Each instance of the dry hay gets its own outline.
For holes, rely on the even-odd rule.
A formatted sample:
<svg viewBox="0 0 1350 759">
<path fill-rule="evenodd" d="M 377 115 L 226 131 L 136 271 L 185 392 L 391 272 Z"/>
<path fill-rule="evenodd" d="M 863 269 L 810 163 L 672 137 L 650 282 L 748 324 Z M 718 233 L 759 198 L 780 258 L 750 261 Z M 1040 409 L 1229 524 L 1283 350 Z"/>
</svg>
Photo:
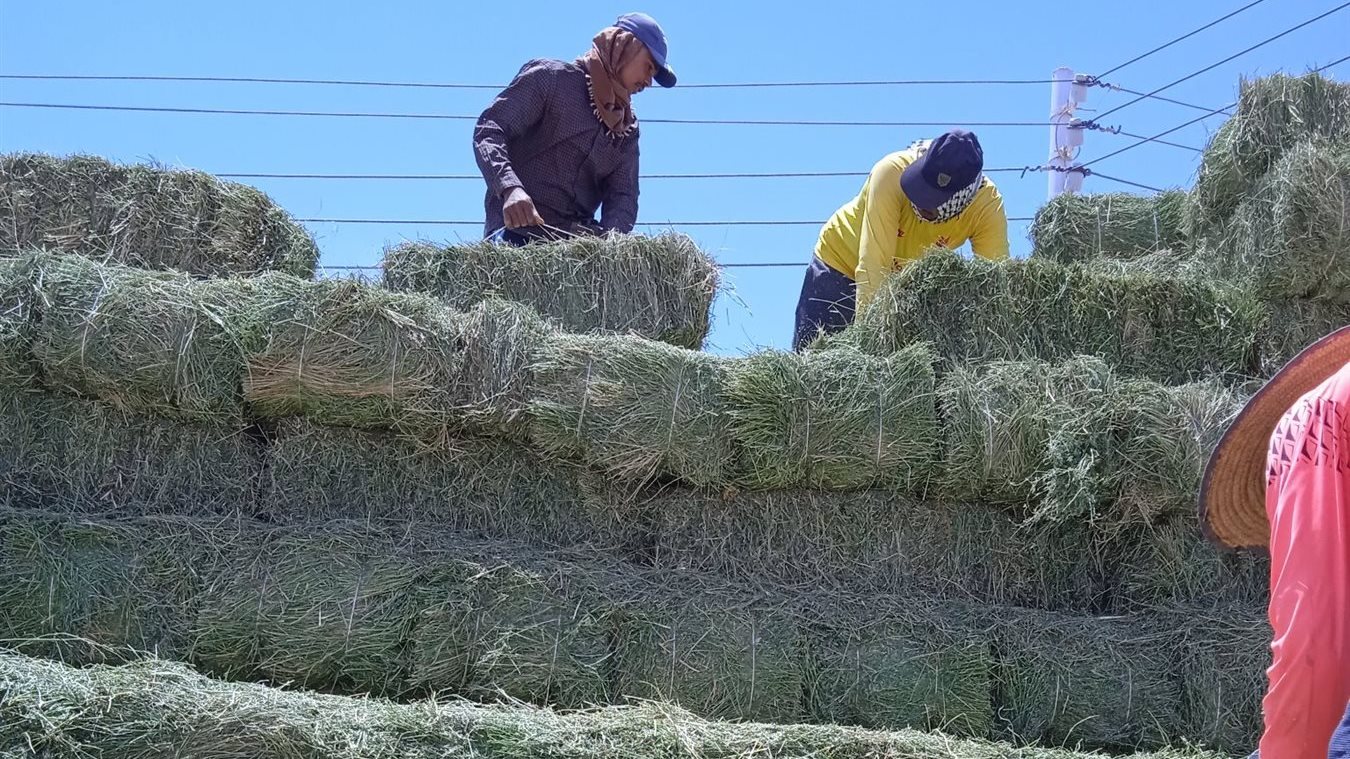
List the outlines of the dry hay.
<svg viewBox="0 0 1350 759">
<path fill-rule="evenodd" d="M 1268 600 L 1270 569 L 1267 556 L 1225 551 L 1201 534 L 1198 520 L 1193 513 L 1182 513 L 1156 524 L 1130 528 L 1109 543 L 1109 583 L 1119 600 L 1114 611 L 1128 611 L 1160 606 L 1237 603 L 1262 608 Z"/>
<path fill-rule="evenodd" d="M 1174 383 L 1224 374 L 1250 375 L 1256 370 L 1256 336 L 1262 314 L 1250 296 L 1239 290 L 1187 279 L 1168 278 L 1141 273 L 1115 274 L 1036 259 L 999 263 L 964 259 L 956 253 L 936 251 L 887 279 L 875 300 L 835 343 L 853 344 L 868 353 L 884 355 L 919 342 L 931 342 L 936 354 L 958 364 L 1005 360 L 1064 360 L 1080 354 L 1099 357 L 1123 374 Z"/>
<path fill-rule="evenodd" d="M 1053 199 L 1038 211 L 1030 230 L 1034 256 L 1062 263 L 1082 263 L 1101 258 L 1132 259 L 1148 253 L 1184 248 L 1189 242 L 1183 226 L 1187 195 L 1184 191 L 1172 190 L 1146 196 L 1123 193 L 1087 194 L 1063 194 Z"/>
<path fill-rule="evenodd" d="M 479 243 L 444 247 L 425 242 L 406 243 L 385 252 L 384 283 L 391 290 L 422 292 L 439 297 L 454 309 L 465 310 L 490 297 L 525 303 L 569 332 L 631 333 L 693 349 L 700 348 L 709 330 L 710 310 L 719 282 L 719 272 L 712 260 L 687 236 L 671 233 L 653 237 L 621 235 L 532 244 L 522 247 Z"/>
<path fill-rule="evenodd" d="M 208 680 L 185 666 L 152 660 L 124 666 L 78 669 L 0 651 L 0 686 L 8 695 L 0 704 L 0 747 L 14 746 L 43 755 L 114 755 L 124 759 L 158 759 L 166 754 L 241 759 L 260 756 L 303 756 L 318 759 L 366 759 L 395 756 L 411 759 L 442 759 L 448 755 L 487 755 L 508 759 L 597 759 L 620 756 L 635 759 L 823 759 L 870 759 L 941 756 L 956 759 L 1086 759 L 1087 755 L 1057 749 L 1023 748 L 912 730 L 881 732 L 835 726 L 742 724 L 709 721 L 667 704 L 613 707 L 566 714 L 520 705 L 482 706 L 443 700 L 400 705 L 377 699 L 355 699 Z M 1220 759 L 1221 755 L 1188 748 L 1134 755 L 1134 759 Z"/>
<path fill-rule="evenodd" d="M 1262 376 L 1272 376 L 1289 361 L 1320 338 L 1340 328 L 1350 324 L 1350 299 L 1343 303 L 1316 301 L 1285 300 L 1268 302 L 1264 304 L 1269 314 L 1261 333 Z"/>
<path fill-rule="evenodd" d="M 887 357 L 875 357 L 848 350 L 814 351 L 803 354 L 766 352 L 730 362 L 726 397 L 746 486 L 765 490 L 801 487 L 832 489 L 885 488 L 920 491 L 933 476 L 938 437 L 931 354 L 925 346 L 915 346 Z"/>
<path fill-rule="evenodd" d="M 661 476 L 676 477 L 694 485 L 719 485 L 729 482 L 732 438 L 724 400 L 727 360 L 640 338 L 559 334 L 546 342 L 535 367 L 536 394 L 530 406 L 533 440 L 540 449 L 555 457 L 581 462 L 615 479 L 640 482 Z"/>
<path fill-rule="evenodd" d="M 1214 270 L 1227 277 L 1248 283 L 1258 297 L 1271 300 L 1317 298 L 1350 302 L 1350 137 L 1340 145 L 1308 141 L 1292 145 L 1255 186 L 1228 222 L 1215 228 L 1199 247 L 1198 255 L 1210 261 Z"/>
<path fill-rule="evenodd" d="M 246 355 L 259 347 L 269 304 L 297 280 L 278 275 L 255 279 L 195 280 L 183 273 L 150 271 L 114 264 L 101 264 L 79 256 L 40 256 L 34 260 L 39 316 L 32 347 L 47 386 L 60 391 L 96 397 L 120 407 L 180 418 L 242 417 L 242 384 Z"/>
<path fill-rule="evenodd" d="M 38 378 L 38 367 L 32 355 L 33 332 L 36 324 L 35 307 L 37 299 L 33 284 L 33 256 L 0 257 L 0 386 L 27 387 L 35 385 Z"/>
<path fill-rule="evenodd" d="M 221 181 L 203 172 L 166 169 L 147 165 L 120 166 L 90 155 L 61 158 L 38 154 L 13 153 L 0 158 L 0 249 L 47 249 L 108 259 L 143 268 L 180 270 L 198 276 L 252 275 L 266 271 L 280 271 L 307 278 L 312 277 L 320 255 L 311 235 L 260 191 L 245 185 Z"/>
<path fill-rule="evenodd" d="M 1342 142 L 1350 137 L 1350 84 L 1336 82 L 1315 73 L 1300 77 L 1277 75 L 1243 82 L 1236 112 L 1216 133 L 1205 151 L 1194 187 L 1189 223 L 1192 234 L 1196 234 L 1227 219 L 1286 151 L 1303 141 L 1321 138 Z"/>
<path fill-rule="evenodd" d="M 1207 609 L 1174 617 L 1183 633 L 1181 673 L 1184 683 L 1186 734 L 1194 743 L 1235 755 L 1241 755 L 1257 746 L 1263 729 L 1262 702 L 1267 686 L 1266 670 L 1270 664 L 1272 634 L 1263 604 L 1240 604 Z"/>
<path fill-rule="evenodd" d="M 257 440 L 245 427 L 221 422 L 188 423 L 125 411 L 97 402 L 32 392 L 0 391 L 0 427 L 6 431 L 0 439 L 0 504 L 30 506 L 98 513 L 203 515 L 251 508 L 263 455 Z"/>
</svg>

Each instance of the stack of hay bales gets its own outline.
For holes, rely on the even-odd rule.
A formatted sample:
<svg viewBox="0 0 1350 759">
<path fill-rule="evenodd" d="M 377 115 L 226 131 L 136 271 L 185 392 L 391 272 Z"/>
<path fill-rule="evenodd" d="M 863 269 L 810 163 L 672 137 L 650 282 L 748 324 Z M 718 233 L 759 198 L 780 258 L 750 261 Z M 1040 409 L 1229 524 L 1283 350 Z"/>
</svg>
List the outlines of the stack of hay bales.
<svg viewBox="0 0 1350 759">
<path fill-rule="evenodd" d="M 192 664 L 212 676 L 406 701 L 432 695 L 567 708 L 610 707 L 569 717 L 511 707 L 354 702 L 209 681 L 180 670 L 155 710 L 132 717 L 89 707 L 107 687 L 135 694 L 167 675 L 162 663 L 75 672 L 5 653 L 0 678 L 13 693 L 0 720 L 38 747 L 113 751 L 161 742 L 161 721 L 195 719 L 191 743 L 240 713 L 272 727 L 333 720 L 327 731 L 284 730 L 304 751 L 342 757 L 351 724 L 416 756 L 422 743 L 532 755 L 590 751 L 586 730 L 608 730 L 609 750 L 640 757 L 769 747 L 785 756 L 929 751 L 939 738 L 837 727 L 934 730 L 981 739 L 1123 751 L 1188 743 L 1249 752 L 1259 717 L 1266 565 L 1258 558 L 1221 554 L 1199 536 L 1191 507 L 1205 458 L 1245 398 L 1243 381 L 1260 375 L 1269 304 L 1253 288 L 1148 270 L 1156 260 L 1208 240 L 1181 224 L 1174 193 L 1156 201 L 1105 199 L 1047 209 L 1038 223 L 1038 258 L 1001 265 L 935 254 L 894 277 L 853 330 L 814 351 L 725 357 L 701 353 L 717 270 L 685 237 L 617 238 L 524 247 L 404 245 L 387 251 L 383 286 L 247 270 L 237 277 L 146 270 L 151 260 L 29 251 L 0 258 L 0 416 L 14 433 L 0 444 L 0 637 L 24 653 L 83 664 L 137 661 L 144 650 Z M 674 740 L 640 713 L 612 707 L 637 697 L 693 732 Z M 976 757 L 1011 750 L 950 742 Z M 80 724 L 48 717 L 83 708 Z M 1243 635 L 1231 619 L 1258 620 Z"/>
</svg>

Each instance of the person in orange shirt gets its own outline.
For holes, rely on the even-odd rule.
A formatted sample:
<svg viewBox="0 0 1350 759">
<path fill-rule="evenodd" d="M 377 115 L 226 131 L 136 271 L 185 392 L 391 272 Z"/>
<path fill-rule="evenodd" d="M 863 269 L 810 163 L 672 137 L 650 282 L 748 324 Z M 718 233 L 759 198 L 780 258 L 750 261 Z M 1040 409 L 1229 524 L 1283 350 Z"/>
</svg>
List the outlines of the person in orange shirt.
<svg viewBox="0 0 1350 759">
<path fill-rule="evenodd" d="M 1350 756 L 1350 327 L 1344 327 L 1314 344 L 1291 361 L 1251 399 L 1222 438 L 1207 464 L 1199 502 L 1202 526 L 1210 538 L 1229 548 L 1267 548 L 1271 558 L 1269 618 L 1273 633 L 1267 691 L 1263 701 L 1264 728 L 1257 753 L 1264 759 L 1321 759 Z"/>
</svg>

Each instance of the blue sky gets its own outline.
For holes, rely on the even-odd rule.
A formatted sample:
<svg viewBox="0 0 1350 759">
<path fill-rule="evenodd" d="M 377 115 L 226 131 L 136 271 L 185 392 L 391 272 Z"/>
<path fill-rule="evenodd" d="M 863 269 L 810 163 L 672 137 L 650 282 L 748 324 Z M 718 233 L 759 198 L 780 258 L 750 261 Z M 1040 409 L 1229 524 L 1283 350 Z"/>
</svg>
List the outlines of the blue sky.
<svg viewBox="0 0 1350 759">
<path fill-rule="evenodd" d="M 46 2 L 0 0 L 0 74 L 149 75 L 343 79 L 486 84 L 505 83 L 529 57 L 571 58 L 585 50 L 593 33 L 627 10 L 645 10 L 664 25 L 682 83 L 911 79 L 1044 79 L 1061 64 L 1081 73 L 1099 73 L 1246 4 L 1249 0 L 1093 3 L 970 1 L 963 3 L 835 2 L 807 4 L 793 13 L 777 2 L 666 1 L 558 3 L 334 2 Z M 0 151 L 84 152 L 124 161 L 152 160 L 219 173 L 474 173 L 469 121 L 174 114 L 0 108 Z M 886 121 L 924 121 L 960 126 L 980 121 L 1045 121 L 1050 85 L 1017 85 L 648 90 L 634 101 L 640 118 Z M 642 138 L 643 173 L 865 171 L 881 156 L 941 128 L 753 126 L 648 124 Z M 241 109 L 478 114 L 493 91 L 266 84 L 0 80 L 0 101 Z M 859 190 L 858 178 L 647 180 L 642 185 L 640 221 L 823 220 Z M 250 179 L 298 217 L 478 220 L 482 214 L 481 181 L 352 181 Z M 1339 5 L 1339 0 L 1270 0 L 1107 78 L 1123 87 L 1148 92 Z M 801 268 L 728 269 L 729 293 L 717 301 L 711 350 L 735 353 L 761 346 L 787 347 Z M 1166 91 L 1170 97 L 1213 108 L 1233 100 L 1239 77 L 1320 66 L 1350 53 L 1350 8 Z M 802 226 L 705 227 L 688 229 L 720 262 L 808 262 L 818 229 Z M 326 266 L 375 264 L 386 244 L 409 238 L 470 239 L 478 227 L 314 224 Z M 1190 186 L 1198 158 L 1192 151 L 1150 144 L 1094 166 L 1102 172 L 1155 187 Z M 1047 157 L 1048 128 L 977 126 L 989 166 L 1036 165 Z M 1181 106 L 1146 100 L 1107 117 L 1106 123 L 1139 134 L 1155 134 L 1200 114 Z M 1045 175 L 996 174 L 1011 216 L 1031 216 L 1046 197 Z M 1080 160 L 1088 160 L 1134 142 L 1124 136 L 1091 133 Z M 1167 138 L 1197 148 L 1223 120 L 1217 116 Z M 1086 105 L 1100 110 L 1127 103 L 1133 96 L 1096 89 Z M 1014 254 L 1027 253 L 1026 223 L 1012 223 Z M 1088 178 L 1087 191 L 1130 190 L 1100 178 Z M 1350 75 L 1348 62 L 1328 72 L 1339 79 Z"/>
</svg>

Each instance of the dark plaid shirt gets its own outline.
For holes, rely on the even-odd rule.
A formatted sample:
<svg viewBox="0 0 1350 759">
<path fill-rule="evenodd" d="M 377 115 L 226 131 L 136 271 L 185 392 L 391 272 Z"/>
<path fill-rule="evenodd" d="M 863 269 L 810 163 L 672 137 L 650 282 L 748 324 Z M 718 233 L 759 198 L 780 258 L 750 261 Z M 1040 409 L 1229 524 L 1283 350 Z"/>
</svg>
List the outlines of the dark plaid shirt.
<svg viewBox="0 0 1350 759">
<path fill-rule="evenodd" d="M 474 153 L 487 184 L 485 237 L 504 226 L 502 204 L 509 191 L 522 186 L 532 199 L 540 215 L 550 225 L 574 232 L 583 230 L 631 232 L 637 216 L 639 151 L 637 128 L 626 138 L 612 139 L 592 110 L 585 71 L 579 64 L 552 60 L 533 60 L 525 64 L 515 78 L 482 114 L 474 131 Z M 595 213 L 603 204 L 603 214 L 596 230 Z"/>
</svg>

